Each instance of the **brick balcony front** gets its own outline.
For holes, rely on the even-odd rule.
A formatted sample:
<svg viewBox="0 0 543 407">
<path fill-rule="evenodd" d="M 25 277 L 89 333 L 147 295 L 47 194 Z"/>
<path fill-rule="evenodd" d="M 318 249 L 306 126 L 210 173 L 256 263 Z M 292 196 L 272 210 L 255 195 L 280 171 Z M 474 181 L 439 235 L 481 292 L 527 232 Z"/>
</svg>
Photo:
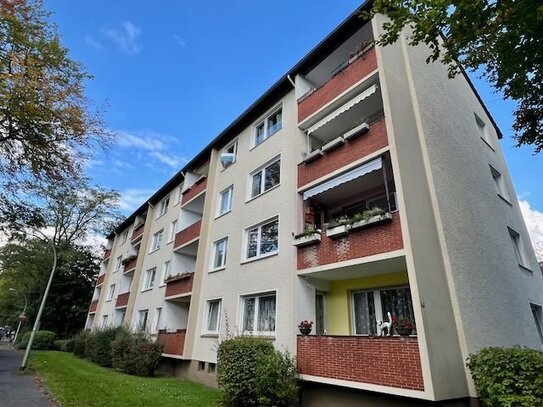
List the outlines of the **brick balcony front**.
<svg viewBox="0 0 543 407">
<path fill-rule="evenodd" d="M 175 332 L 167 332 L 161 329 L 158 334 L 157 342 L 163 346 L 163 353 L 173 355 L 183 355 L 184 349 L 184 345 L 186 333 L 186 329 L 180 329 Z"/>
<path fill-rule="evenodd" d="M 318 159 L 309 163 L 300 163 L 298 166 L 298 187 L 301 187 L 349 164 L 381 149 L 388 145 L 388 140 L 384 117 L 370 124 L 369 132 L 352 140 L 348 141 L 343 145 L 334 150 L 327 153 Z"/>
<path fill-rule="evenodd" d="M 183 192 L 182 197 L 182 204 L 185 204 L 193 199 L 197 196 L 203 191 L 206 190 L 207 186 L 207 177 L 203 177 L 198 180 L 188 189 Z"/>
<path fill-rule="evenodd" d="M 125 292 L 127 293 L 119 294 L 117 297 L 116 304 L 116 308 L 124 307 L 127 306 L 130 294 L 130 292 Z"/>
<path fill-rule="evenodd" d="M 196 239 L 200 236 L 201 226 L 201 220 L 195 223 L 177 233 L 175 237 L 174 250 L 179 247 L 184 245 Z"/>
<path fill-rule="evenodd" d="M 105 277 L 105 273 L 100 275 L 99 275 L 97 279 L 96 286 L 102 285 L 104 283 Z"/>
<path fill-rule="evenodd" d="M 136 227 L 133 231 L 131 238 L 131 241 L 135 241 L 136 240 L 142 236 L 144 231 L 144 223 L 142 223 Z"/>
<path fill-rule="evenodd" d="M 297 336 L 297 370 L 301 374 L 348 381 L 422 391 L 424 386 L 417 338 L 345 336 Z"/>
<path fill-rule="evenodd" d="M 300 101 L 298 105 L 298 122 L 301 122 L 329 102 L 344 92 L 363 78 L 372 72 L 377 69 L 377 63 L 375 46 L 351 63 L 344 69 L 319 88 L 305 98 Z"/>
<path fill-rule="evenodd" d="M 321 241 L 317 244 L 298 248 L 297 255 L 297 264 L 298 270 L 364 257 L 399 250 L 403 248 L 403 244 L 399 214 L 398 212 L 393 212 L 391 221 L 361 230 L 353 231 L 343 237 L 334 239 L 328 236 L 323 232 Z"/>
<path fill-rule="evenodd" d="M 135 269 L 137 261 L 137 258 L 135 258 L 124 264 L 124 268 L 123 272 L 126 273 L 133 271 Z"/>
<path fill-rule="evenodd" d="M 97 312 L 96 311 L 98 303 L 98 300 L 93 300 L 90 305 L 89 309 L 89 313 Z"/>
<path fill-rule="evenodd" d="M 165 294 L 166 297 L 185 294 L 192 292 L 193 282 L 194 278 L 194 274 L 191 272 L 188 276 L 178 279 L 167 281 L 167 284 Z"/>
<path fill-rule="evenodd" d="M 103 260 L 106 260 L 110 258 L 112 250 L 110 249 L 106 249 L 105 251 L 104 249 Z"/>
</svg>

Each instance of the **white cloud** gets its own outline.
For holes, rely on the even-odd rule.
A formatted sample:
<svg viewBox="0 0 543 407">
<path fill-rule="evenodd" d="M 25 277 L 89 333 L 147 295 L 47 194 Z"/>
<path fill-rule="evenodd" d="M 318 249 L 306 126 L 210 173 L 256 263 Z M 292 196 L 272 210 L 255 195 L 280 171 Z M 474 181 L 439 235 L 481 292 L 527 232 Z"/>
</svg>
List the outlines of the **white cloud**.
<svg viewBox="0 0 543 407">
<path fill-rule="evenodd" d="M 537 210 L 532 208 L 528 201 L 520 199 L 519 202 L 521 210 L 523 216 L 529 232 L 531 240 L 535 250 L 539 261 L 543 261 L 543 212 Z"/>
<path fill-rule="evenodd" d="M 164 149 L 165 145 L 164 141 L 162 139 L 163 137 L 157 134 L 149 132 L 138 133 L 134 133 L 120 130 L 122 131 L 117 131 L 117 144 L 122 147 L 133 147 L 140 148 L 145 150 L 154 151 L 158 151 Z"/>
<path fill-rule="evenodd" d="M 186 47 L 186 43 L 184 39 L 177 35 L 174 35 L 173 38 L 174 42 L 182 48 Z"/>
<path fill-rule="evenodd" d="M 141 47 L 137 41 L 142 32 L 140 28 L 133 23 L 129 21 L 123 21 L 120 27 L 107 29 L 102 30 L 103 34 L 110 39 L 125 52 L 129 54 L 136 54 L 141 51 Z"/>
<path fill-rule="evenodd" d="M 114 159 L 116 160 L 113 160 L 113 163 L 116 167 L 124 169 L 133 169 L 134 167 L 133 165 L 127 162 L 118 159 Z"/>
<path fill-rule="evenodd" d="M 102 44 L 93 38 L 91 35 L 87 34 L 85 37 L 85 43 L 90 47 L 99 50 L 103 48 Z"/>
<path fill-rule="evenodd" d="M 172 168 L 177 168 L 179 167 L 181 163 L 180 159 L 177 158 L 171 155 L 170 155 L 156 151 L 149 153 L 149 155 L 155 158 L 164 164 L 165 164 Z"/>
<path fill-rule="evenodd" d="M 149 199 L 156 190 L 147 188 L 132 188 L 121 191 L 120 195 L 119 206 L 121 210 L 128 211 L 133 211 L 136 209 Z"/>
</svg>

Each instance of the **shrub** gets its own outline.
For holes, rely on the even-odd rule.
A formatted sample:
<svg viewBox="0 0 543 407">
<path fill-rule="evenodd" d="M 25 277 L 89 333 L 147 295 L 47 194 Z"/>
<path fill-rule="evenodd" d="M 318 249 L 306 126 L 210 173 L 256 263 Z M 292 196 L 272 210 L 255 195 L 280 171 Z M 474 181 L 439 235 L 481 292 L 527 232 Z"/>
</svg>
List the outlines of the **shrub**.
<svg viewBox="0 0 543 407">
<path fill-rule="evenodd" d="M 223 403 L 227 406 L 245 407 L 258 406 L 269 406 L 288 407 L 297 405 L 297 388 L 294 377 L 294 363 L 288 354 L 284 355 L 274 350 L 273 346 L 268 340 L 260 339 L 239 337 L 224 341 L 219 345 L 218 354 L 217 380 L 223 396 Z"/>
<path fill-rule="evenodd" d="M 32 346 L 32 349 L 37 350 L 50 350 L 55 349 L 55 344 L 56 334 L 51 331 L 37 331 L 35 334 Z M 21 341 L 16 345 L 17 349 L 25 349 L 30 339 L 31 331 L 25 333 L 22 337 Z"/>
<path fill-rule="evenodd" d="M 128 359 L 130 351 L 133 341 L 133 336 L 128 331 L 123 329 L 118 332 L 116 337 L 111 345 L 111 349 L 112 367 L 120 370 L 124 371 L 126 367 L 125 364 Z"/>
<path fill-rule="evenodd" d="M 121 328 L 104 328 L 106 329 L 99 330 L 94 333 L 94 346 L 90 355 L 92 361 L 102 366 L 107 367 L 112 367 L 112 357 L 111 346 L 117 335 L 120 332 Z"/>
<path fill-rule="evenodd" d="M 532 349 L 515 347 L 513 348 L 484 348 L 478 354 L 470 355 L 467 365 L 471 371 L 477 390 L 483 403 L 489 406 L 512 407 L 543 407 L 543 353 Z"/>
<path fill-rule="evenodd" d="M 83 331 L 76 335 L 73 341 L 73 350 L 74 355 L 80 358 L 90 357 L 92 349 L 92 345 L 93 340 L 92 338 L 93 334 L 87 331 Z"/>
<path fill-rule="evenodd" d="M 129 349 L 123 362 L 123 371 L 128 374 L 143 376 L 153 376 L 162 354 L 162 347 L 141 334 L 135 334 L 132 337 Z"/>
</svg>

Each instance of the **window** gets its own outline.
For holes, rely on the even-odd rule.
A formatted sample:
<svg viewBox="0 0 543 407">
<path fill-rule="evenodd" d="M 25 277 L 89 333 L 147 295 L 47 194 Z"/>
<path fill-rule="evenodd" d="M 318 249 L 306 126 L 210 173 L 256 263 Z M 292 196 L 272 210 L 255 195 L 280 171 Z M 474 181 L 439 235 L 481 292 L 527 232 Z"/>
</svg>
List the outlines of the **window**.
<svg viewBox="0 0 543 407">
<path fill-rule="evenodd" d="M 143 290 L 144 289 L 145 290 L 153 288 L 156 274 L 156 267 L 146 271 Z"/>
<path fill-rule="evenodd" d="M 540 340 L 543 346 L 543 316 L 542 307 L 536 304 L 530 304 L 535 323 L 537 331 L 539 335 Z"/>
<path fill-rule="evenodd" d="M 244 332 L 254 334 L 271 334 L 275 333 L 276 313 L 276 296 L 274 292 L 273 294 L 266 294 L 255 296 L 247 296 L 242 298 L 242 318 L 241 325 Z"/>
<path fill-rule="evenodd" d="M 366 201 L 366 209 L 368 210 L 372 209 L 376 207 L 384 209 L 388 211 L 389 206 L 386 195 L 384 195 L 379 197 L 373 198 Z M 389 196 L 390 206 L 390 210 L 393 211 L 397 210 L 396 203 L 396 193 L 390 193 Z"/>
<path fill-rule="evenodd" d="M 157 217 L 159 217 L 167 213 L 168 208 L 170 199 L 170 197 L 168 196 L 160 202 L 159 207 L 159 212 Z"/>
<path fill-rule="evenodd" d="M 169 276 L 171 272 L 171 261 L 166 261 L 164 263 L 162 275 L 161 284 L 164 284 L 167 277 L 169 277 Z"/>
<path fill-rule="evenodd" d="M 118 322 L 118 326 L 122 326 L 124 323 L 125 318 L 126 314 L 126 310 L 120 310 L 119 313 Z"/>
<path fill-rule="evenodd" d="M 102 318 L 102 328 L 106 328 L 108 324 L 108 315 L 103 315 Z"/>
<path fill-rule="evenodd" d="M 520 234 L 511 228 L 508 227 L 508 229 L 510 237 L 514 251 L 518 264 L 524 267 L 525 267 L 525 263 L 524 259 L 523 248 L 522 240 Z"/>
<path fill-rule="evenodd" d="M 113 285 L 110 285 L 108 295 L 108 301 L 112 300 L 114 298 L 115 290 L 115 284 L 111 284 Z"/>
<path fill-rule="evenodd" d="M 178 222 L 179 221 L 175 220 L 171 222 L 169 239 L 168 242 L 172 242 L 175 238 L 176 232 L 177 234 L 177 228 Z"/>
<path fill-rule="evenodd" d="M 209 363 L 208 364 L 208 368 L 207 372 L 211 374 L 214 374 L 216 370 L 216 364 L 211 362 Z"/>
<path fill-rule="evenodd" d="M 215 299 L 213 300 L 208 300 L 206 306 L 206 310 L 205 333 L 218 333 L 220 320 L 221 305 L 222 299 Z"/>
<path fill-rule="evenodd" d="M 490 169 L 495 185 L 498 195 L 505 199 L 508 199 L 508 194 L 507 194 L 505 185 L 504 180 L 502 174 L 491 165 L 490 164 Z"/>
<path fill-rule="evenodd" d="M 213 259 L 213 266 L 212 270 L 216 270 L 224 268 L 226 265 L 227 247 L 228 243 L 228 239 L 227 237 L 214 242 Z"/>
<path fill-rule="evenodd" d="M 129 229 L 127 229 L 123 232 L 122 237 L 122 242 L 123 244 L 126 243 L 126 242 L 128 238 L 129 233 Z"/>
<path fill-rule="evenodd" d="M 254 146 L 258 145 L 278 131 L 282 128 L 282 107 L 280 107 L 271 114 L 264 120 L 256 125 L 254 131 Z"/>
<path fill-rule="evenodd" d="M 402 287 L 398 288 L 391 288 L 372 290 L 356 291 L 352 293 L 353 333 L 357 335 L 376 335 L 376 320 L 388 320 L 387 314 L 389 311 L 392 317 L 401 318 L 407 318 L 414 323 L 414 316 L 410 291 L 409 287 Z"/>
<path fill-rule="evenodd" d="M 157 250 L 158 249 L 162 246 L 164 230 L 162 229 L 154 234 L 153 236 L 152 243 L 151 251 Z"/>
<path fill-rule="evenodd" d="M 217 216 L 220 216 L 231 211 L 232 204 L 233 186 L 231 186 L 219 193 L 219 206 Z"/>
<path fill-rule="evenodd" d="M 141 310 L 139 311 L 138 320 L 138 324 L 137 329 L 140 331 L 144 331 L 147 329 L 148 311 L 149 310 Z"/>
<path fill-rule="evenodd" d="M 156 311 L 156 315 L 154 328 L 154 332 L 158 332 L 158 331 L 160 328 L 160 322 L 162 312 L 162 308 L 157 308 Z"/>
<path fill-rule="evenodd" d="M 116 272 L 120 270 L 122 264 L 122 260 L 123 256 L 121 255 L 122 256 L 118 256 L 116 259 L 114 272 Z"/>
<path fill-rule="evenodd" d="M 493 144 L 492 143 L 490 134 L 488 130 L 488 128 L 484 122 L 479 116 L 475 114 L 475 119 L 479 130 L 479 134 L 482 139 L 492 148 L 493 148 Z"/>
<path fill-rule="evenodd" d="M 250 197 L 253 198 L 267 191 L 276 186 L 280 183 L 280 159 L 277 159 L 270 164 L 269 164 L 251 173 L 250 178 L 251 182 L 250 189 L 251 193 Z"/>
<path fill-rule="evenodd" d="M 258 226 L 247 229 L 246 232 L 247 249 L 246 254 L 247 259 L 249 259 L 272 254 L 278 251 L 278 226 L 279 222 L 277 218 L 273 220 L 262 224 Z"/>
<path fill-rule="evenodd" d="M 206 363 L 202 361 L 198 361 L 198 370 L 201 371 L 205 370 L 205 365 Z"/>
<path fill-rule="evenodd" d="M 238 145 L 237 140 L 230 144 L 225 148 L 224 149 L 220 156 L 220 161 L 223 168 L 224 169 L 228 168 L 228 167 L 236 162 Z"/>
</svg>

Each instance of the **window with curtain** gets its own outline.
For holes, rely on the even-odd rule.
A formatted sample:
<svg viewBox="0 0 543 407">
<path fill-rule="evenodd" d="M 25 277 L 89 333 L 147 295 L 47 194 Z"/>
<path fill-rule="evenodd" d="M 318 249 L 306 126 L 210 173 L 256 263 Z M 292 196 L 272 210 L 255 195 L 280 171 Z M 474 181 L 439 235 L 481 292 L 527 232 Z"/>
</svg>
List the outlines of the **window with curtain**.
<svg viewBox="0 0 543 407">
<path fill-rule="evenodd" d="M 242 323 L 243 331 L 252 334 L 271 334 L 275 332 L 276 326 L 276 294 L 268 294 L 270 293 L 256 296 L 248 296 L 243 298 L 243 308 Z"/>
</svg>

